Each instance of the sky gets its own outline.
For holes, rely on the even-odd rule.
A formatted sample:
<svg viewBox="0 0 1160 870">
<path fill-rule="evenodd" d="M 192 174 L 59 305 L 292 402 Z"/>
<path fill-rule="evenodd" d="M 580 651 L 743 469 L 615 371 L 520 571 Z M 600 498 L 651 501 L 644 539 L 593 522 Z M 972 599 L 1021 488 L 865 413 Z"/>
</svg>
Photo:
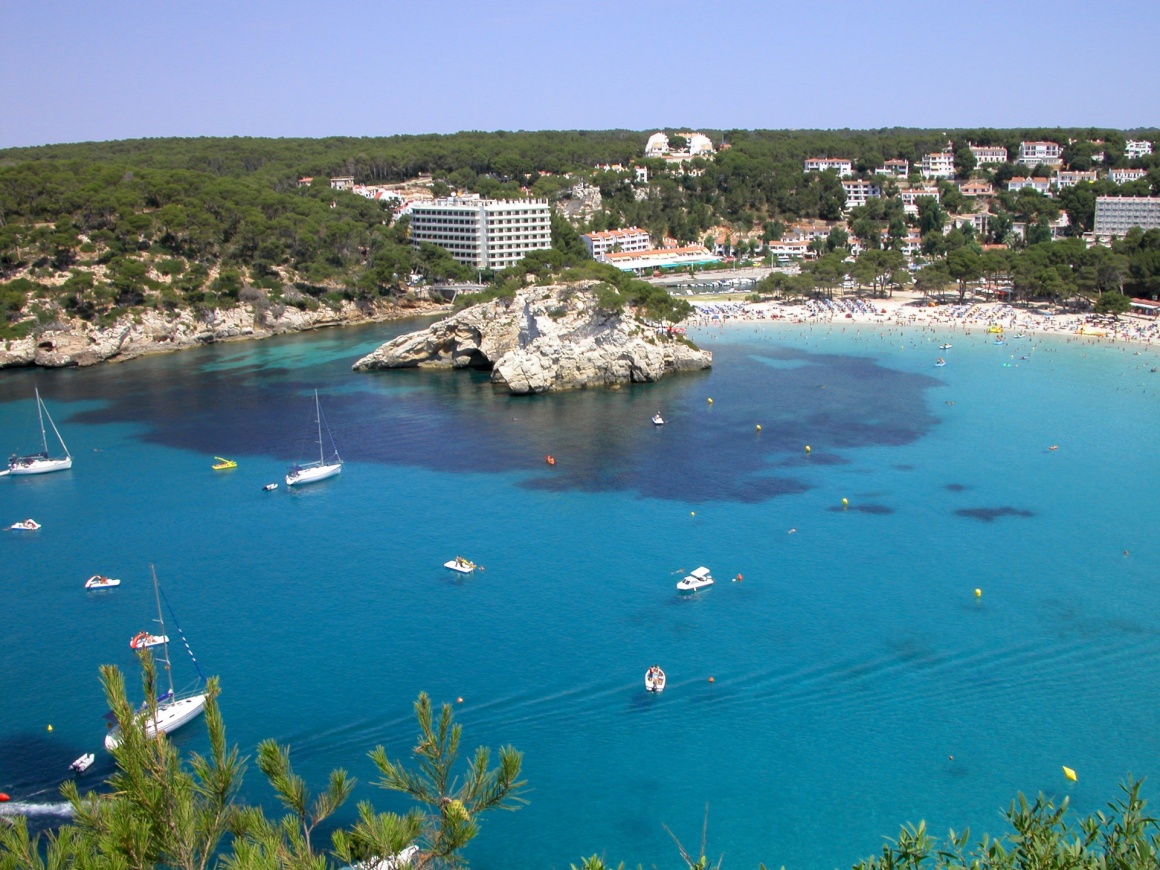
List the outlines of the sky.
<svg viewBox="0 0 1160 870">
<path fill-rule="evenodd" d="M 163 136 L 369 136 L 466 130 L 751 128 L 1160 127 L 1160 1 L 1028 2 L 1024 0 L 823 0 L 717 0 L 487 0 L 331 0 L 229 0 L 0 0 L 0 147 Z"/>
</svg>

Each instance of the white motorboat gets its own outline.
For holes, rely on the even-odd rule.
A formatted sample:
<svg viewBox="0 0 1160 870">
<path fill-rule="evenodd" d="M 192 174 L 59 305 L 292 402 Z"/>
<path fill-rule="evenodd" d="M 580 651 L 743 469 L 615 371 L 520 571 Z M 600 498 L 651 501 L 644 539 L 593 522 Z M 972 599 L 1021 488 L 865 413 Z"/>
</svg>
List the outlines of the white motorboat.
<svg viewBox="0 0 1160 870">
<path fill-rule="evenodd" d="M 696 569 L 686 576 L 676 584 L 678 591 L 687 593 L 694 592 L 712 585 L 716 583 L 708 568 L 702 566 Z"/>
<path fill-rule="evenodd" d="M 9 528 L 13 530 L 35 531 L 41 528 L 41 524 L 30 518 L 13 524 Z"/>
<path fill-rule="evenodd" d="M 457 555 L 455 558 L 444 563 L 444 567 L 460 573 L 467 574 L 474 572 L 478 566 L 473 562 Z"/>
<path fill-rule="evenodd" d="M 121 579 L 111 578 L 101 575 L 93 575 L 84 584 L 84 589 L 97 589 L 112 588 L 120 585 Z"/>
<path fill-rule="evenodd" d="M 411 866 L 419 851 L 418 847 L 412 844 L 395 854 L 385 858 L 371 858 L 349 865 L 349 870 L 402 870 Z"/>
<path fill-rule="evenodd" d="M 72 458 L 55 425 L 36 389 L 35 394 L 42 441 L 42 451 L 34 454 L 14 455 L 8 460 L 8 473 L 15 475 L 25 475 L 40 474 L 68 469 L 72 467 Z M 44 421 L 46 417 L 64 453 L 63 457 L 53 457 L 49 454 Z"/>
<path fill-rule="evenodd" d="M 952 344 L 948 343 L 944 343 L 939 346 L 939 348 L 945 350 L 950 349 L 952 348 Z"/>
<path fill-rule="evenodd" d="M 320 481 L 338 475 L 342 470 L 343 463 L 334 444 L 332 436 L 328 426 L 327 431 L 332 443 L 333 456 L 328 459 L 325 455 L 322 436 L 323 420 L 320 407 L 317 390 L 315 390 L 316 419 L 317 429 L 317 440 L 319 451 L 319 460 L 292 466 L 286 475 L 285 480 L 288 486 L 301 485 Z"/>
<path fill-rule="evenodd" d="M 275 482 L 274 483 L 270 483 L 263 486 L 263 491 L 273 491 L 278 488 L 278 484 Z"/>
<path fill-rule="evenodd" d="M 129 643 L 130 648 L 136 650 L 167 644 L 169 639 L 166 635 L 154 635 L 150 633 L 142 631 L 133 637 Z"/>
<path fill-rule="evenodd" d="M 178 729 L 196 717 L 204 711 L 207 695 L 202 689 L 204 678 L 174 616 L 174 624 L 198 674 L 197 688 L 188 693 L 178 694 L 174 691 L 171 662 L 168 655 L 168 639 L 164 632 L 164 624 L 160 601 L 161 595 L 155 572 L 151 566 L 160 630 L 161 645 L 163 650 L 161 659 L 168 682 L 168 691 L 156 699 L 155 706 L 146 701 L 136 714 L 143 722 L 146 736 L 151 738 L 160 733 L 168 734 Z M 112 751 L 120 745 L 121 734 L 119 726 L 109 731 L 104 740 L 105 749 Z"/>
<path fill-rule="evenodd" d="M 935 361 L 935 367 L 943 367 L 946 365 L 946 361 L 940 357 Z"/>
<path fill-rule="evenodd" d="M 85 753 L 69 765 L 70 770 L 77 773 L 81 773 L 88 769 L 95 761 L 95 753 Z"/>
<path fill-rule="evenodd" d="M 646 672 L 644 681 L 646 690 L 650 692 L 660 693 L 664 690 L 666 683 L 666 677 L 665 673 L 657 664 L 649 668 Z"/>
<path fill-rule="evenodd" d="M 660 426 L 666 423 L 659 412 L 652 416 L 651 420 L 654 425 Z"/>
</svg>

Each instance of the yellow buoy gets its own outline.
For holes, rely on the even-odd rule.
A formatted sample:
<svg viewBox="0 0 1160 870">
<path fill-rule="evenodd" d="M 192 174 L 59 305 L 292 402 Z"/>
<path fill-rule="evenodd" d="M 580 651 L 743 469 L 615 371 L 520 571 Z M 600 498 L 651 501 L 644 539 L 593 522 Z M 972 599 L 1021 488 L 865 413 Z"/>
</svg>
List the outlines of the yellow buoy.
<svg viewBox="0 0 1160 870">
<path fill-rule="evenodd" d="M 53 726 L 50 724 L 48 724 L 47 727 L 47 731 L 51 732 L 52 730 L 53 732 Z"/>
<path fill-rule="evenodd" d="M 759 424 L 757 424 L 756 427 L 756 431 L 762 431 L 762 426 Z"/>
<path fill-rule="evenodd" d="M 976 598 L 980 598 L 982 593 L 980 588 L 975 588 L 974 593 L 974 594 Z"/>
<path fill-rule="evenodd" d="M 810 445 L 805 445 L 805 450 L 806 454 L 808 454 L 812 451 Z"/>
<path fill-rule="evenodd" d="M 690 514 L 690 516 L 695 517 L 696 515 L 695 511 L 691 511 Z"/>
<path fill-rule="evenodd" d="M 1073 781 L 1077 781 L 1077 776 L 1075 771 L 1067 766 L 1063 766 L 1062 769 L 1065 776 L 1068 780 Z"/>
<path fill-rule="evenodd" d="M 843 509 L 847 508 L 849 503 L 847 498 L 843 498 L 841 504 L 842 502 Z"/>
<path fill-rule="evenodd" d="M 709 404 L 713 404 L 713 400 L 710 396 L 707 400 L 708 405 Z"/>
</svg>

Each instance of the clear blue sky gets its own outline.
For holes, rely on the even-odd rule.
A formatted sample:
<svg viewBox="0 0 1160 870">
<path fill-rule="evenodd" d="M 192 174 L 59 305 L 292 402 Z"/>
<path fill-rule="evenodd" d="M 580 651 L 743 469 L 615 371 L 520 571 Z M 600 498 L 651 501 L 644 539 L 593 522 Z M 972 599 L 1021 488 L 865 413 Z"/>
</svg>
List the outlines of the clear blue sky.
<svg viewBox="0 0 1160 870">
<path fill-rule="evenodd" d="M 216 135 L 291 136 L 364 135 L 497 129 L 808 128 L 1087 126 L 1160 126 L 1160 8 L 1158 0 L 1040 2 L 976 0 L 865 0 L 692 2 L 688 0 L 460 0 L 342 0 L 308 3 L 297 0 L 153 0 L 0 0 L 0 146 L 142 137 Z"/>
</svg>

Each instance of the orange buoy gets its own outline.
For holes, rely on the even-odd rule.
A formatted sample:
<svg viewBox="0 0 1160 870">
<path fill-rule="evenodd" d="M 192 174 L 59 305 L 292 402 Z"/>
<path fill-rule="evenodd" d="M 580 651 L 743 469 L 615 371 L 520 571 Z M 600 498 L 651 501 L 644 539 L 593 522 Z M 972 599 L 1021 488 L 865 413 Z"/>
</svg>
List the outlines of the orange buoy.
<svg viewBox="0 0 1160 870">
<path fill-rule="evenodd" d="M 712 676 L 711 675 L 708 679 L 708 682 L 713 683 L 715 682 L 715 678 Z"/>
<path fill-rule="evenodd" d="M 555 465 L 556 463 L 554 456 L 548 454 L 545 458 L 545 462 L 550 465 Z"/>
<path fill-rule="evenodd" d="M 743 580 L 743 575 L 740 573 L 738 573 L 735 578 L 735 582 L 739 582 Z"/>
<path fill-rule="evenodd" d="M 463 703 L 463 699 L 460 695 L 460 697 L 457 697 L 456 701 L 461 704 Z"/>
<path fill-rule="evenodd" d="M 10 796 L 8 794 L 0 792 L 0 802 L 6 802 L 10 800 Z"/>
</svg>

